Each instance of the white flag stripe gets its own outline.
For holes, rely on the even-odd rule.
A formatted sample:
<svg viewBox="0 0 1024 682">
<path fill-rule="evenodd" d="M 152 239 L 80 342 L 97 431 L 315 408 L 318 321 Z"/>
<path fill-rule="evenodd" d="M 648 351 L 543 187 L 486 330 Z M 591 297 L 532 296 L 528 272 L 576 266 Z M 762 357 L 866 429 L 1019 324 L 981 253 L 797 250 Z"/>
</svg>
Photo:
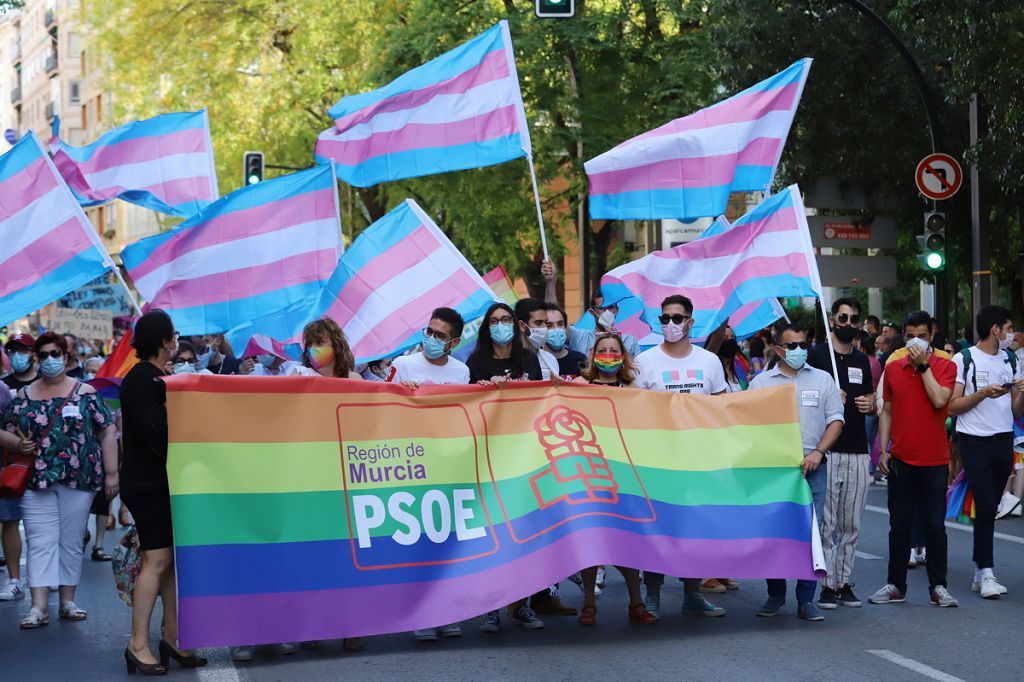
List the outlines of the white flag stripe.
<svg viewBox="0 0 1024 682">
<path fill-rule="evenodd" d="M 58 186 L 3 221 L 4 231 L 4 238 L 0 240 L 0 263 L 4 262 L 53 229 L 76 215 L 77 204 L 67 200 L 68 192 L 64 187 Z"/>
<path fill-rule="evenodd" d="M 132 189 L 148 187 L 175 180 L 202 176 L 209 155 L 205 153 L 187 153 L 161 157 L 158 164 L 152 160 L 135 163 L 127 163 L 100 171 L 86 174 L 86 178 L 93 189 L 100 190 L 121 185 L 130 179 Z"/>
</svg>

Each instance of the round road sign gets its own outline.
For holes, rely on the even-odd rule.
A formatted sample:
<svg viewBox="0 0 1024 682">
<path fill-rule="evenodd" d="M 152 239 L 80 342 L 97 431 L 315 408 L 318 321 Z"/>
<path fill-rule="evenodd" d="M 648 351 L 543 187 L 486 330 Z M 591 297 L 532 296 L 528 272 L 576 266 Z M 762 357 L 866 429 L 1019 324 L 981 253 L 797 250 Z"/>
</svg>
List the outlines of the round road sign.
<svg viewBox="0 0 1024 682">
<path fill-rule="evenodd" d="M 921 194 L 930 199 L 938 201 L 948 199 L 955 195 L 962 185 L 963 173 L 960 165 L 952 156 L 942 153 L 933 153 L 921 160 L 916 169 L 915 178 L 916 184 Z"/>
</svg>

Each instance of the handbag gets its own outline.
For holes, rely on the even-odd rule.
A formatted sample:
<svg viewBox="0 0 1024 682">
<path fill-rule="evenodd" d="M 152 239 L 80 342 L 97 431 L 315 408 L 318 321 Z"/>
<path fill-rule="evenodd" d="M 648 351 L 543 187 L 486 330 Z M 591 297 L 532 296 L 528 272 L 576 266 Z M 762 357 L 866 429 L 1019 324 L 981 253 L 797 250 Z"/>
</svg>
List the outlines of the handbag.
<svg viewBox="0 0 1024 682">
<path fill-rule="evenodd" d="M 112 558 L 112 568 L 114 576 L 116 589 L 119 597 L 128 606 L 132 607 L 135 583 L 141 568 L 142 559 L 140 544 L 136 528 L 133 524 L 125 533 L 114 550 Z"/>
<path fill-rule="evenodd" d="M 24 494 L 31 476 L 31 469 L 37 454 L 15 456 L 10 453 L 5 453 L 5 465 L 0 472 L 0 497 L 20 497 Z M 57 413 L 61 413 L 69 401 L 78 391 L 81 385 L 77 380 L 75 386 L 61 404 Z M 40 443 L 44 440 L 57 421 L 56 415 L 39 439 Z"/>
</svg>

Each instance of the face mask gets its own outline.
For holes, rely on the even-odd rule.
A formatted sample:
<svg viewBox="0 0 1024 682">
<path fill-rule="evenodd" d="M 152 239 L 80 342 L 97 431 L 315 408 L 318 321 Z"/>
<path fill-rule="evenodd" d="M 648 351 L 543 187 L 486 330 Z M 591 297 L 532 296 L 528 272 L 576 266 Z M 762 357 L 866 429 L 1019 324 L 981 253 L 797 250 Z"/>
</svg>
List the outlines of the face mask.
<svg viewBox="0 0 1024 682">
<path fill-rule="evenodd" d="M 424 354 L 428 359 L 435 360 L 444 356 L 447 352 L 447 343 L 441 341 L 435 337 L 432 336 L 425 339 L 422 345 Z"/>
<path fill-rule="evenodd" d="M 88 382 L 94 379 L 95 377 L 95 373 L 87 372 L 83 374 L 83 378 L 82 376 L 83 381 Z"/>
<path fill-rule="evenodd" d="M 833 328 L 838 340 L 844 344 L 852 342 L 857 335 L 858 331 L 855 327 L 849 326 L 837 326 Z"/>
<path fill-rule="evenodd" d="M 680 324 L 670 323 L 662 326 L 662 334 L 667 342 L 672 343 L 679 341 L 686 336 L 685 326 L 686 322 Z"/>
<path fill-rule="evenodd" d="M 908 348 L 917 348 L 923 351 L 927 352 L 930 348 L 929 343 L 923 339 L 915 337 L 907 341 L 906 344 Z"/>
<path fill-rule="evenodd" d="M 331 365 L 334 361 L 334 351 L 332 346 L 313 346 L 308 348 L 307 353 L 312 367 L 317 370 Z"/>
<path fill-rule="evenodd" d="M 378 377 L 386 381 L 391 371 L 391 367 L 389 363 L 388 365 L 382 365 L 372 369 L 371 368 L 371 372 Z"/>
<path fill-rule="evenodd" d="M 40 369 L 43 375 L 48 378 L 54 378 L 59 376 L 65 371 L 65 363 L 63 358 L 56 358 L 48 357 L 40 363 Z"/>
<path fill-rule="evenodd" d="M 269 370 L 273 364 L 277 359 L 275 355 L 271 354 L 261 354 L 257 356 L 258 363 Z"/>
<path fill-rule="evenodd" d="M 493 341 L 500 346 L 505 346 L 511 343 L 514 335 L 514 329 L 512 323 L 499 323 L 491 329 L 491 336 Z"/>
<path fill-rule="evenodd" d="M 999 340 L 999 348 L 1002 350 L 1009 350 L 1013 344 L 1014 340 L 1012 335 L 1008 333 L 1004 338 Z"/>
<path fill-rule="evenodd" d="M 784 358 L 785 363 L 795 370 L 798 370 L 803 367 L 806 361 L 809 352 L 805 349 L 797 348 L 792 350 L 786 350 L 786 354 Z"/>
<path fill-rule="evenodd" d="M 530 328 L 529 333 L 529 344 L 536 349 L 542 348 L 547 343 L 548 330 L 545 326 L 541 328 Z"/>
<path fill-rule="evenodd" d="M 567 338 L 566 330 L 561 328 L 556 328 L 548 331 L 547 344 L 553 350 L 558 351 L 562 350 L 566 344 Z"/>
<path fill-rule="evenodd" d="M 27 353 L 15 353 L 10 356 L 10 361 L 12 369 L 15 373 L 22 373 L 27 371 L 31 365 L 31 356 Z"/>
<path fill-rule="evenodd" d="M 600 373 L 606 376 L 611 376 L 617 374 L 623 364 L 621 356 L 603 353 L 594 355 L 594 365 Z"/>
<path fill-rule="evenodd" d="M 82 356 L 86 354 L 86 347 L 83 345 L 78 345 L 77 348 L 77 352 L 79 356 Z"/>
<path fill-rule="evenodd" d="M 195 366 L 191 363 L 183 363 L 179 364 L 174 364 L 173 367 L 172 373 L 176 375 L 181 374 L 195 374 L 196 372 Z"/>
<path fill-rule="evenodd" d="M 198 370 L 205 370 L 208 366 L 212 356 L 212 351 L 208 350 L 204 353 L 202 353 L 197 356 L 198 365 L 197 366 Z"/>
<path fill-rule="evenodd" d="M 598 318 L 598 324 L 606 329 L 611 329 L 615 322 L 615 314 L 611 309 L 603 310 Z"/>
</svg>

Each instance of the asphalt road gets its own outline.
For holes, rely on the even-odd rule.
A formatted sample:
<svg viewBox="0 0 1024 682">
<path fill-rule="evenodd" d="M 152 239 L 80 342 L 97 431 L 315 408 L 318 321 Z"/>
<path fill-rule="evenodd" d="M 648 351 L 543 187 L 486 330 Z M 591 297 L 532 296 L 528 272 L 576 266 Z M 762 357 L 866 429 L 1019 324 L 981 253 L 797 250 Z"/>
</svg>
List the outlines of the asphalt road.
<svg viewBox="0 0 1024 682">
<path fill-rule="evenodd" d="M 173 678 L 226 682 L 238 680 L 418 679 L 431 680 L 577 680 L 581 679 L 700 680 L 1010 680 L 1024 677 L 1018 644 L 1024 621 L 1024 519 L 1013 518 L 997 522 L 996 574 L 1010 592 L 999 600 L 985 601 L 972 592 L 971 532 L 954 528 L 949 530 L 949 588 L 961 605 L 956 609 L 939 609 L 928 604 L 927 578 L 922 568 L 910 571 L 908 603 L 880 606 L 867 604 L 867 597 L 885 582 L 888 520 L 885 514 L 885 488 L 871 489 L 855 573 L 856 592 L 866 606 L 826 612 L 824 623 L 797 620 L 791 594 L 783 616 L 759 619 L 753 614 L 765 597 L 763 581 L 743 581 L 741 590 L 710 598 L 730 611 L 726 618 L 703 619 L 680 616 L 681 585 L 669 580 L 663 591 L 661 623 L 652 627 L 627 624 L 625 587 L 615 570 L 608 571 L 608 586 L 598 602 L 598 627 L 582 628 L 574 618 L 546 617 L 547 628 L 529 632 L 503 618 L 503 631 L 489 635 L 478 632 L 479 619 L 465 623 L 463 638 L 429 643 L 416 642 L 409 633 L 366 638 L 363 653 L 343 653 L 339 642 L 284 657 L 257 655 L 252 662 L 233 664 L 226 649 L 209 651 L 211 666 L 198 672 L 172 668 Z M 116 598 L 110 566 L 87 561 L 77 603 L 90 612 L 86 623 L 56 621 L 56 600 L 51 607 L 51 625 L 34 631 L 18 631 L 17 623 L 29 602 L 0 602 L 0 680 L 109 680 L 126 678 L 122 653 L 128 638 L 131 612 Z M 578 588 L 563 582 L 563 599 L 577 605 L 582 601 Z M 116 535 L 107 535 L 107 551 L 112 550 Z"/>
</svg>

